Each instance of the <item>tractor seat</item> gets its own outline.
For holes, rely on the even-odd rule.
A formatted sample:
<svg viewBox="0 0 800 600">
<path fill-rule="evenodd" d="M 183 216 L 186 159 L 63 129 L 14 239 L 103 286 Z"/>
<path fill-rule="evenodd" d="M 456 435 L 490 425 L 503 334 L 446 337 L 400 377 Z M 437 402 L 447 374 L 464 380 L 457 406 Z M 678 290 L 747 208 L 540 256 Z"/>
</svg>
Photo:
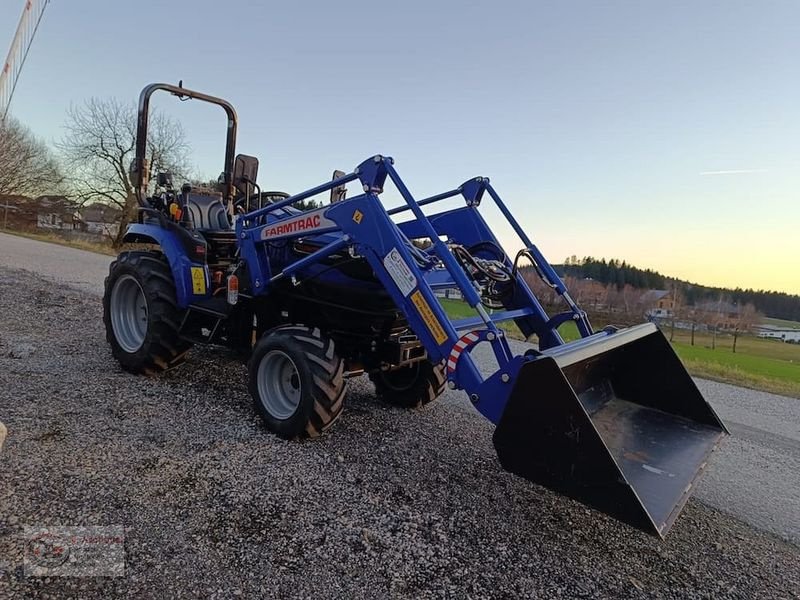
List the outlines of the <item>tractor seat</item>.
<svg viewBox="0 0 800 600">
<path fill-rule="evenodd" d="M 230 231 L 231 227 L 225 207 L 222 201 L 221 195 L 208 195 L 189 192 L 186 205 L 193 222 L 194 229 L 201 232 L 208 231 Z"/>
</svg>

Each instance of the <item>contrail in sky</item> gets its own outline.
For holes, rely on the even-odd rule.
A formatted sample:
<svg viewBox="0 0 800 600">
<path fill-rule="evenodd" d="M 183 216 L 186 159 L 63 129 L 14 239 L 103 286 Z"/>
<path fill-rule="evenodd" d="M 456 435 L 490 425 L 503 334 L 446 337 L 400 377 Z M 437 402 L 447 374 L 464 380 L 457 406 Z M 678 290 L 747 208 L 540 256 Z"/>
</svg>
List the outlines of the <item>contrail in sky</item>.
<svg viewBox="0 0 800 600">
<path fill-rule="evenodd" d="M 705 171 L 698 173 L 702 176 L 725 175 L 743 174 L 762 173 L 767 172 L 767 169 L 738 169 L 734 170 L 727 170 Z"/>
</svg>

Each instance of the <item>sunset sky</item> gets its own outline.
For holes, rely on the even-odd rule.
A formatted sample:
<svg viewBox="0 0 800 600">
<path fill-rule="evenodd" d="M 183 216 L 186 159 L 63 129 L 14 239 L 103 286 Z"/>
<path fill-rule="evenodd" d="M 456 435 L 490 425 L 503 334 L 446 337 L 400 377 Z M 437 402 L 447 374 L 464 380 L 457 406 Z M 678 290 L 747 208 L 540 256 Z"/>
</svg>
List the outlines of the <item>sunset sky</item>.
<svg viewBox="0 0 800 600">
<path fill-rule="evenodd" d="M 488 175 L 545 255 L 557 263 L 570 255 L 615 258 L 703 284 L 765 288 L 800 294 L 800 2 L 772 2 L 399 2 L 271 3 L 203 0 L 190 2 L 51 0 L 18 85 L 11 112 L 49 142 L 60 138 L 67 107 L 93 96 L 134 100 L 146 82 L 183 80 L 186 86 L 229 98 L 239 109 L 240 151 L 260 157 L 262 187 L 296 192 L 326 180 L 334 168 L 349 170 L 373 153 L 391 154 L 411 190 L 420 197 L 448 189 L 475 175 Z M 218 109 L 164 98 L 155 103 L 184 122 L 198 173 L 215 177 L 222 167 L 224 120 Z M 0 0 L 0 53 L 10 44 L 23 1 Z M 516 245 L 503 233 L 508 249 Z"/>
</svg>

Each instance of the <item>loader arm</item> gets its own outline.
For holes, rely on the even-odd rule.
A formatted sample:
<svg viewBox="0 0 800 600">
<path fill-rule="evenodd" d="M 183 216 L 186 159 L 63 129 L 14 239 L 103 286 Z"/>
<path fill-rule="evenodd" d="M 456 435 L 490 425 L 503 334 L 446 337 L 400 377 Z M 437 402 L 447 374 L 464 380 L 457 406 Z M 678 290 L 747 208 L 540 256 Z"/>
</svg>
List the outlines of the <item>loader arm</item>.
<svg viewBox="0 0 800 600">
<path fill-rule="evenodd" d="M 339 178 L 242 216 L 235 228 L 254 295 L 267 294 L 278 280 L 301 278 L 305 268 L 343 251 L 364 258 L 424 346 L 430 359 L 445 366 L 449 388 L 464 390 L 475 408 L 497 426 L 493 440 L 504 469 L 572 496 L 637 527 L 662 535 L 669 529 L 711 453 L 726 431 L 658 330 L 649 324 L 618 331 L 594 332 L 584 311 L 575 303 L 561 279 L 514 218 L 487 178 L 476 177 L 451 190 L 417 202 L 398 174 L 390 157 L 375 156 Z M 323 234 L 330 242 L 274 273 L 265 248 L 268 244 Z M 479 211 L 481 201 L 488 194 L 521 240 L 522 250 L 512 259 L 505 252 Z M 319 209 L 276 220 L 278 209 L 356 181 L 360 183 L 364 193 Z M 520 258 L 530 260 L 537 275 L 564 300 L 565 312 L 549 316 L 517 268 Z M 434 289 L 455 286 L 476 316 L 452 321 L 435 297 Z M 540 348 L 515 355 L 500 325 L 513 320 L 526 336 L 537 334 Z M 483 342 L 490 345 L 497 366 L 485 376 L 470 351 Z M 462 208 L 426 215 L 421 208 L 459 195 L 465 201 Z M 379 196 L 389 180 L 406 203 L 387 211 Z M 566 344 L 556 330 L 568 319 L 575 322 L 582 339 Z M 476 273 L 487 264 L 498 273 L 497 282 L 483 283 Z M 483 304 L 489 291 L 502 306 L 490 314 Z M 428 239 L 430 246 L 423 250 L 412 246 L 411 239 Z M 410 211 L 412 219 L 397 224 L 391 216 Z"/>
</svg>

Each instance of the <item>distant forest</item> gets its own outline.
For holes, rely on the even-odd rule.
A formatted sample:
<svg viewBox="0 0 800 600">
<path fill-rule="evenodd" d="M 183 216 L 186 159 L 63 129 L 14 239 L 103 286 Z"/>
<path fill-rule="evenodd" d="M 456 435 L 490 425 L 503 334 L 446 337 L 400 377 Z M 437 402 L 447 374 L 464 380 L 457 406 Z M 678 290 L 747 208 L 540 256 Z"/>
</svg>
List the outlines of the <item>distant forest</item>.
<svg viewBox="0 0 800 600">
<path fill-rule="evenodd" d="M 641 269 L 616 259 L 597 259 L 593 257 L 578 258 L 573 256 L 567 259 L 563 265 L 553 265 L 557 272 L 563 276 L 568 275 L 578 278 L 590 278 L 605 284 L 615 284 L 619 290 L 628 285 L 635 288 L 668 290 L 675 286 L 680 290 L 688 304 L 693 305 L 699 302 L 723 300 L 740 305 L 752 303 L 761 314 L 771 317 L 796 321 L 800 321 L 800 296 L 779 292 L 736 288 L 732 289 L 704 286 L 668 277 L 650 269 Z"/>
</svg>

